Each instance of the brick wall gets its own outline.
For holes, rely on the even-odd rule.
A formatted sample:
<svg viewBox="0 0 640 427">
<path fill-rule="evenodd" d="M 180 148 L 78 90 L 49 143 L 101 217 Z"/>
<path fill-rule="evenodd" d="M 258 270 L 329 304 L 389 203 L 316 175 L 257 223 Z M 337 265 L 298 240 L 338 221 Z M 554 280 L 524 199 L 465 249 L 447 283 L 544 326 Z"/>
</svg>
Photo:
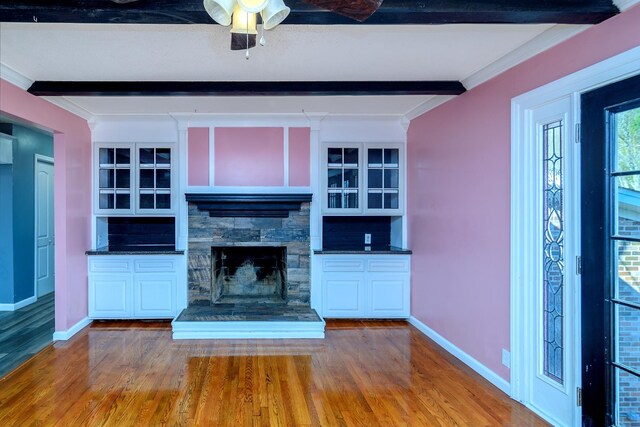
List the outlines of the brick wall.
<svg viewBox="0 0 640 427">
<path fill-rule="evenodd" d="M 632 242 L 619 242 L 618 251 L 618 299 L 640 304 L 640 243 Z M 640 369 L 640 311 L 628 307 L 620 306 L 618 313 L 618 349 L 619 361 L 623 364 L 636 369 Z M 625 426 L 640 427 L 640 380 L 622 370 L 618 377 L 619 391 L 617 400 L 619 404 L 619 424 Z M 640 222 L 625 218 L 621 218 L 619 224 L 619 234 L 627 236 L 640 237 Z"/>
</svg>

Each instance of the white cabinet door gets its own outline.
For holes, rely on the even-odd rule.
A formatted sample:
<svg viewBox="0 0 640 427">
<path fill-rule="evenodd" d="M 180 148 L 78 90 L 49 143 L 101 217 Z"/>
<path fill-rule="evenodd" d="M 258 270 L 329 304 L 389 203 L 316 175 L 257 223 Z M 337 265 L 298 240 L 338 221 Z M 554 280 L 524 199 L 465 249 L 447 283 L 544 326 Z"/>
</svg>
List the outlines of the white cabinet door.
<svg viewBox="0 0 640 427">
<path fill-rule="evenodd" d="M 134 280 L 134 316 L 138 318 L 173 318 L 176 311 L 176 295 L 177 279 L 174 274 L 152 275 L 154 274 L 137 274 Z"/>
<path fill-rule="evenodd" d="M 341 317 L 345 318 L 360 317 L 365 314 L 365 281 L 361 274 L 343 274 L 324 274 L 322 284 L 324 292 L 323 316 L 336 318 Z"/>
<path fill-rule="evenodd" d="M 132 276 L 129 274 L 94 274 L 89 276 L 89 318 L 130 318 L 133 314 L 133 295 Z"/>
<path fill-rule="evenodd" d="M 369 297 L 367 311 L 370 317 L 378 317 L 385 318 L 398 317 L 405 318 L 410 316 L 409 303 L 410 299 L 409 290 L 409 281 L 405 274 L 371 274 L 368 279 L 367 288 L 369 291 Z"/>
</svg>

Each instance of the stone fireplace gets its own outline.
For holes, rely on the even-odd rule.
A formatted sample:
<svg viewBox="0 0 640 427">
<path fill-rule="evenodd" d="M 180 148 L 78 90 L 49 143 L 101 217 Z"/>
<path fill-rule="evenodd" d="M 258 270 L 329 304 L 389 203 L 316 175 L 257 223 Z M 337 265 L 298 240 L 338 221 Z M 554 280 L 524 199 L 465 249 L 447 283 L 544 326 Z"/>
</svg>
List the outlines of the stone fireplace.
<svg viewBox="0 0 640 427">
<path fill-rule="evenodd" d="M 310 298 L 310 194 L 187 194 L 188 208 L 188 306 L 235 304 L 272 304 L 298 306 L 309 306 Z"/>
</svg>

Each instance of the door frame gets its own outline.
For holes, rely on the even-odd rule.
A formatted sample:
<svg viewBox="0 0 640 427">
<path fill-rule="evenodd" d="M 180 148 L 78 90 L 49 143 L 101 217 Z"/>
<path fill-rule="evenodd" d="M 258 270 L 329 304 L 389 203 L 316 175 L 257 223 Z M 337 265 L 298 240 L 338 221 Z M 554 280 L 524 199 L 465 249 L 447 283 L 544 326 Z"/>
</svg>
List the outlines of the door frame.
<svg viewBox="0 0 640 427">
<path fill-rule="evenodd" d="M 521 402 L 549 421 L 554 421 L 530 405 L 531 384 L 527 384 L 527 360 L 529 353 L 525 344 L 532 339 L 532 328 L 528 321 L 530 306 L 527 293 L 521 287 L 521 283 L 535 283 L 537 273 L 531 266 L 532 252 L 537 246 L 537 224 L 530 213 L 536 202 L 538 196 L 535 192 L 537 184 L 535 180 L 538 157 L 536 153 L 535 124 L 531 119 L 534 110 L 546 104 L 569 97 L 572 105 L 568 114 L 569 122 L 577 124 L 574 129 L 568 129 L 570 135 L 579 134 L 572 142 L 579 142 L 580 98 L 581 93 L 630 77 L 640 72 L 640 46 L 600 62 L 514 98 L 511 103 L 511 208 L 510 305 L 511 397 Z M 573 365 L 574 386 L 581 387 L 581 310 L 580 277 L 576 273 L 576 260 L 566 258 L 566 271 L 575 277 L 575 293 L 567 297 L 568 304 L 570 298 L 574 308 L 573 321 L 576 328 L 570 344 L 573 348 L 574 360 L 570 361 Z M 573 246 L 573 255 L 580 255 L 580 190 L 565 194 L 566 204 L 575 215 L 574 224 L 565 237 L 567 244 Z M 580 165 L 579 144 L 577 148 L 567 153 L 566 163 L 573 165 L 573 174 L 566 179 L 571 181 L 571 188 L 580 189 Z M 573 417 L 574 425 L 581 425 L 581 409 L 576 403 Z"/>
<path fill-rule="evenodd" d="M 54 159 L 55 158 L 39 154 L 34 154 L 34 170 L 33 174 L 34 178 L 34 190 L 33 194 L 34 200 L 34 242 L 33 240 L 34 248 L 34 288 L 34 295 L 35 299 L 34 302 L 38 300 L 38 291 L 37 286 L 38 282 L 37 277 L 38 246 L 37 225 L 38 198 L 37 187 L 37 167 L 38 163 L 47 163 L 54 166 Z M 54 209 L 52 209 L 51 214 L 54 215 Z M 54 204 L 55 202 L 55 189 L 54 191 Z M 54 281 L 54 293 L 55 291 L 55 279 Z M 55 244 L 55 233 L 54 235 L 54 246 Z M 55 187 L 55 180 L 54 182 L 54 189 Z M 54 272 L 55 270 L 55 263 L 54 265 Z M 54 234 L 55 232 L 55 226 L 54 228 Z"/>
</svg>

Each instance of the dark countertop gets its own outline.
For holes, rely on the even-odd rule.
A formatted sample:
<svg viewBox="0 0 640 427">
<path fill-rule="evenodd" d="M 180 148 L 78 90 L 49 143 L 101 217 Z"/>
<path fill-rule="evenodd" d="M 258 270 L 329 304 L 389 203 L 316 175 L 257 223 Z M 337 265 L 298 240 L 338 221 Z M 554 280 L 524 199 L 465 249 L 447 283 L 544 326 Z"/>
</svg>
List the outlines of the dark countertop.
<svg viewBox="0 0 640 427">
<path fill-rule="evenodd" d="M 370 250 L 365 250 L 365 247 L 351 248 L 331 249 L 313 250 L 314 254 L 321 255 L 351 254 L 364 255 L 408 255 L 412 254 L 412 251 L 408 249 L 404 249 L 396 247 L 377 247 L 373 246 Z"/>
<path fill-rule="evenodd" d="M 110 248 L 108 247 L 98 248 L 94 250 L 89 250 L 84 253 L 87 255 L 183 255 L 186 251 L 172 249 L 164 247 L 140 246 L 141 247 L 117 248 Z"/>
</svg>

